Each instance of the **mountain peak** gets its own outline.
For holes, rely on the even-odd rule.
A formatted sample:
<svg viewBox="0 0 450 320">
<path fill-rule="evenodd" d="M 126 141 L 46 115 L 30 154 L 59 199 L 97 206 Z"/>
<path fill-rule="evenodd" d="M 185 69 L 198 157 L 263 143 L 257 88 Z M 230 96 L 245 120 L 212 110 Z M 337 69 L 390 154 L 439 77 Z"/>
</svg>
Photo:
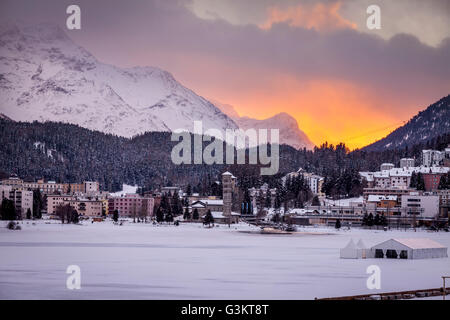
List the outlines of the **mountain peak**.
<svg viewBox="0 0 450 320">
<path fill-rule="evenodd" d="M 40 24 L 33 26 L 15 26 L 7 28 L 0 35 L 0 112 L 15 120 L 26 121 L 57 121 L 77 124 L 86 128 L 129 137 L 149 131 L 171 131 L 178 129 L 193 130 L 194 121 L 201 120 L 205 129 L 214 128 L 220 129 L 237 128 L 236 124 L 212 104 L 178 82 L 170 72 L 154 67 L 137 67 L 124 69 L 99 62 L 92 54 L 72 41 L 61 28 L 53 24 Z"/>
<path fill-rule="evenodd" d="M 232 105 L 226 104 L 216 101 L 213 103 L 220 108 L 224 113 L 231 116 L 240 129 L 246 130 L 251 128 L 258 129 L 279 129 L 280 139 L 279 143 L 289 145 L 297 149 L 307 148 L 308 149 L 312 149 L 314 145 L 303 131 L 299 128 L 297 120 L 292 116 L 285 112 L 281 112 L 269 118 L 261 120 L 251 118 L 246 116 L 240 118 Z"/>
</svg>

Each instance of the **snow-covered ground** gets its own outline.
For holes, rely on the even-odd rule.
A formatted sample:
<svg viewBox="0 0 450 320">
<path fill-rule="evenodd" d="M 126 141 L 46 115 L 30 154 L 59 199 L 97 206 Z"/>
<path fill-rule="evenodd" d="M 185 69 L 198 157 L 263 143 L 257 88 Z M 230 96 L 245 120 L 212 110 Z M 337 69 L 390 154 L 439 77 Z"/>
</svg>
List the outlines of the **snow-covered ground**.
<svg viewBox="0 0 450 320">
<path fill-rule="evenodd" d="M 373 231 L 354 229 L 350 231 L 320 228 L 307 228 L 301 229 L 315 234 L 277 235 L 266 235 L 244 232 L 258 229 L 241 224 L 230 229 L 226 226 L 208 229 L 198 224 L 171 226 L 126 223 L 122 226 L 113 225 L 110 221 L 95 223 L 86 222 L 82 225 L 61 225 L 58 221 L 33 223 L 24 221 L 20 232 L 4 229 L 4 222 L 0 222 L 0 299 L 52 299 L 56 298 L 71 299 L 303 299 L 415 289 L 441 287 L 441 276 L 450 274 L 450 258 L 422 260 L 381 260 L 377 259 L 349 260 L 339 258 L 339 249 L 345 246 L 352 237 L 356 241 L 362 238 L 368 247 L 391 238 L 428 237 L 449 247 L 450 234 L 421 231 Z M 366 286 L 366 268 L 374 263 L 381 268 L 381 290 L 368 290 Z M 66 285 L 66 268 L 70 265 L 78 265 L 81 269 L 81 290 L 67 290 Z"/>
</svg>

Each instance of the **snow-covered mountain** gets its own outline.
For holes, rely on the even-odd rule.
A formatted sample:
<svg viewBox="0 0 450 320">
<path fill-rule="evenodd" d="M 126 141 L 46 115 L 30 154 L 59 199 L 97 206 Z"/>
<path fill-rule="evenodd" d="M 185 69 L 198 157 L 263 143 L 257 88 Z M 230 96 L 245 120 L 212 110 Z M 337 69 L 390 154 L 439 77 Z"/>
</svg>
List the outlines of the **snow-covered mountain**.
<svg viewBox="0 0 450 320">
<path fill-rule="evenodd" d="M 373 151 L 380 151 L 390 149 L 402 148 L 425 142 L 440 135 L 442 135 L 450 132 L 450 94 L 429 106 L 427 109 L 420 112 L 404 125 L 398 128 L 386 137 L 364 148 L 364 150 Z"/>
<path fill-rule="evenodd" d="M 303 131 L 301 131 L 295 118 L 286 113 L 280 113 L 270 118 L 262 120 L 259 120 L 247 117 L 240 117 L 233 106 L 213 100 L 210 100 L 233 120 L 241 129 L 246 130 L 251 128 L 260 129 L 279 129 L 280 139 L 280 143 L 289 145 L 297 149 L 301 149 L 305 148 L 309 149 L 313 149 L 314 145 Z"/>
<path fill-rule="evenodd" d="M 0 113 L 14 120 L 21 121 L 59 121 L 77 124 L 86 128 L 128 137 L 148 131 L 172 131 L 179 128 L 193 131 L 193 121 L 202 121 L 204 130 L 209 128 L 226 129 L 237 129 L 235 122 L 207 100 L 199 96 L 176 81 L 170 73 L 154 67 L 138 67 L 125 69 L 102 63 L 86 50 L 76 44 L 57 26 L 45 24 L 26 27 L 4 27 L 0 29 Z"/>
<path fill-rule="evenodd" d="M 261 129 L 279 129 L 280 143 L 289 145 L 297 149 L 305 148 L 310 149 L 314 148 L 314 144 L 309 139 L 304 132 L 299 129 L 297 121 L 293 117 L 286 113 L 280 113 L 268 119 L 260 120 L 245 117 L 235 118 L 233 119 L 240 128 L 245 130 L 250 128 Z"/>
</svg>

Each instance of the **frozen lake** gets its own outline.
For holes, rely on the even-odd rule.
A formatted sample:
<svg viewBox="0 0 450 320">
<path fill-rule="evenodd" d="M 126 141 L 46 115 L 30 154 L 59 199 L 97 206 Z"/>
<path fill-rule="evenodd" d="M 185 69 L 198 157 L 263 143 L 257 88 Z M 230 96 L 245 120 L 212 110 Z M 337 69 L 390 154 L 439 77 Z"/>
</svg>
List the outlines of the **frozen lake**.
<svg viewBox="0 0 450 320">
<path fill-rule="evenodd" d="M 360 238 L 369 246 L 393 238 L 428 237 L 448 247 L 450 243 L 450 234 L 421 231 L 342 230 L 305 228 L 300 231 L 333 233 L 328 235 L 319 234 L 305 235 L 265 235 L 240 232 L 253 229 L 243 224 L 229 228 L 223 225 L 213 229 L 205 229 L 199 224 L 175 226 L 154 226 L 150 224 L 126 224 L 122 226 L 115 226 L 110 222 L 79 225 L 62 225 L 54 220 L 50 225 L 41 221 L 34 225 L 23 222 L 21 231 L 11 231 L 4 228 L 5 223 L 1 221 L 0 236 L 0 299 L 237 299 L 310 299 L 335 296 L 438 287 L 442 285 L 441 275 L 450 275 L 450 258 L 422 260 L 381 260 L 377 259 L 347 260 L 339 258 L 339 249 L 345 246 L 352 237 L 356 243 Z M 368 290 L 366 286 L 366 268 L 374 263 L 381 268 L 381 290 Z M 81 269 L 81 290 L 67 290 L 66 285 L 66 268 L 70 265 L 78 265 Z"/>
</svg>

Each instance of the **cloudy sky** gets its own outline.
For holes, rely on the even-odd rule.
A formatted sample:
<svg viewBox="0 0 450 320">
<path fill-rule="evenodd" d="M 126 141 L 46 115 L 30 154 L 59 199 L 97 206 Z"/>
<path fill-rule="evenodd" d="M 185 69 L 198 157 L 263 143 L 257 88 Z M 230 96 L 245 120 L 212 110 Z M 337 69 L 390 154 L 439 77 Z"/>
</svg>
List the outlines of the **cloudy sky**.
<svg viewBox="0 0 450 320">
<path fill-rule="evenodd" d="M 314 143 L 345 141 L 352 148 L 365 145 L 384 136 L 415 114 L 440 98 L 450 93 L 450 1 L 446 0 L 324 0 L 320 1 L 302 0 L 97 0 L 70 1 L 60 0 L 14 1 L 2 0 L 0 4 L 0 20 L 8 22 L 30 24 L 50 21 L 65 27 L 66 8 L 70 3 L 81 6 L 82 30 L 66 31 L 69 36 L 96 56 L 101 61 L 125 67 L 152 65 L 168 70 L 181 82 L 202 96 L 234 106 L 240 115 L 262 119 L 284 111 L 291 114 Z M 366 28 L 367 6 L 377 4 L 381 9 L 381 30 L 370 30 Z"/>
</svg>

